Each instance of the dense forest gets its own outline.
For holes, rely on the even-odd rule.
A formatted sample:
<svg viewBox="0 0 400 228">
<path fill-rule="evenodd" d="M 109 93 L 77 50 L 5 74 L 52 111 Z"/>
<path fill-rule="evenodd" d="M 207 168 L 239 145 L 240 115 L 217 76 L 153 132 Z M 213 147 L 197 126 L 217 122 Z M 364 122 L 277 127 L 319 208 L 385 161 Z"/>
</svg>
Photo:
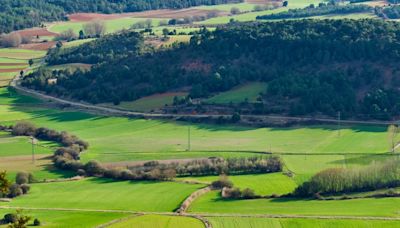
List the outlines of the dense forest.
<svg viewBox="0 0 400 228">
<path fill-rule="evenodd" d="M 143 49 L 143 37 L 139 33 L 126 31 L 113 35 L 106 35 L 101 39 L 97 39 L 93 41 L 76 47 L 70 48 L 57 47 L 49 51 L 48 64 L 55 65 L 69 63 L 81 63 L 94 64 L 102 62 L 108 60 L 116 58 L 125 58 L 132 55 L 138 55 Z"/>
<path fill-rule="evenodd" d="M 274 14 L 270 14 L 262 16 L 258 16 L 257 19 L 279 19 L 300 18 L 318 16 L 334 14 L 346 14 L 374 12 L 374 8 L 366 5 L 342 5 L 326 4 L 322 3 L 317 6 L 312 4 L 304 9 L 290 9 L 287 11 Z"/>
<path fill-rule="evenodd" d="M 205 29 L 192 37 L 189 44 L 183 44 L 171 49 L 119 58 L 110 55 L 106 62 L 93 66 L 91 71 L 70 73 L 66 71 L 51 72 L 39 71 L 24 79 L 23 85 L 52 94 L 78 100 L 83 100 L 94 103 L 128 101 L 152 94 L 187 87 L 191 88 L 190 94 L 191 98 L 205 98 L 219 92 L 226 91 L 238 85 L 252 81 L 262 81 L 268 83 L 263 99 L 264 113 L 287 113 L 293 115 L 314 114 L 321 113 L 333 116 L 339 111 L 345 116 L 358 116 L 366 118 L 389 119 L 399 114 L 400 109 L 398 85 L 400 87 L 400 68 L 396 66 L 400 56 L 400 27 L 399 23 L 365 19 L 363 20 L 305 20 L 263 23 L 231 24 L 210 32 Z M 46 80 L 51 77 L 59 78 L 56 85 L 49 85 Z"/>
<path fill-rule="evenodd" d="M 75 0 L 1 0 L 0 9 L 0 33 L 8 33 L 16 30 L 39 26 L 44 22 L 66 20 L 66 14 L 78 12 L 120 13 L 123 12 L 130 12 L 160 9 L 178 9 L 201 5 L 210 5 L 241 2 L 244 0 L 121 0 L 117 1 L 113 0 L 93 0 L 89 1 Z"/>
</svg>

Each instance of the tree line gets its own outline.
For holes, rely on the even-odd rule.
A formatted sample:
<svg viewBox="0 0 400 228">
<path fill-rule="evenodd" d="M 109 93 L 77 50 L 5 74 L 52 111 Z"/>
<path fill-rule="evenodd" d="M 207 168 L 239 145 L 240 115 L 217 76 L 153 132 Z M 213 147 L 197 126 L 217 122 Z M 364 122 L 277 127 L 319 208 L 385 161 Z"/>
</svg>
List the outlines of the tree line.
<svg viewBox="0 0 400 228">
<path fill-rule="evenodd" d="M 367 191 L 371 191 L 386 188 L 394 188 L 400 186 L 400 159 L 392 159 L 385 162 L 371 164 L 363 167 L 349 168 L 333 168 L 324 170 L 313 176 L 310 180 L 305 182 L 296 189 L 293 196 L 300 196 L 305 197 L 314 196 L 317 194 L 331 194 L 346 193 Z"/>
<path fill-rule="evenodd" d="M 303 9 L 289 9 L 289 11 L 272 14 L 262 16 L 258 16 L 257 19 L 266 19 L 264 20 L 280 19 L 301 18 L 326 15 L 335 14 L 342 14 L 365 13 L 374 13 L 374 8 L 367 5 L 361 5 L 363 4 L 355 5 L 340 5 L 320 3 L 317 7 L 313 3 L 307 7 Z"/>
<path fill-rule="evenodd" d="M 111 55 L 107 46 L 113 46 L 119 42 L 124 42 L 119 35 L 111 35 L 94 43 L 80 47 L 79 51 L 86 54 L 74 60 L 83 60 L 90 56 L 90 52 L 99 53 L 106 49 L 102 63 L 93 66 L 90 72 L 66 72 L 62 71 L 46 72 L 40 71 L 24 78 L 22 85 L 44 91 L 50 94 L 95 103 L 130 101 L 156 93 L 160 93 L 185 87 L 191 87 L 190 98 L 205 98 L 247 82 L 258 81 L 266 82 L 268 85 L 260 102 L 260 113 L 273 113 L 299 115 L 319 113 L 334 116 L 340 111 L 344 117 L 355 116 L 364 118 L 389 119 L 399 114 L 400 110 L 398 99 L 399 92 L 396 88 L 400 85 L 400 69 L 396 64 L 400 57 L 399 51 L 400 25 L 395 22 L 368 19 L 358 20 L 304 20 L 263 23 L 233 23 L 218 28 L 213 32 L 203 29 L 197 34 L 193 35 L 189 44 L 180 44 L 171 49 L 147 52 L 143 51 L 136 55 L 129 55 L 119 58 L 117 54 Z M 78 52 L 68 52 L 64 55 L 50 55 L 49 63 L 61 63 L 78 56 Z M 57 84 L 47 84 L 47 78 L 58 78 Z M 134 32 L 126 36 L 137 37 Z"/>
</svg>

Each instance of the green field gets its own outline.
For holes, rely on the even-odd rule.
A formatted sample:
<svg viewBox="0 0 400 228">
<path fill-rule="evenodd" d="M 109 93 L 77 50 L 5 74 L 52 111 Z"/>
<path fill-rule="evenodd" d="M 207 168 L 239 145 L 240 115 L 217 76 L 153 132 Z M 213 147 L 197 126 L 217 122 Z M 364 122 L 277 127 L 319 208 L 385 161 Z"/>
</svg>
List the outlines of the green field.
<svg viewBox="0 0 400 228">
<path fill-rule="evenodd" d="M 400 198 L 375 198 L 344 200 L 333 200 L 329 201 L 301 199 L 290 199 L 286 198 L 272 199 L 238 200 L 224 200 L 220 197 L 220 193 L 215 191 L 208 193 L 195 201 L 190 208 L 189 212 L 207 213 L 226 213 L 259 214 L 284 215 L 315 215 L 338 216 L 371 216 L 394 217 L 400 217 L 399 208 Z"/>
<path fill-rule="evenodd" d="M 265 92 L 267 87 L 268 86 L 264 83 L 260 83 L 256 82 L 254 83 L 250 83 L 233 89 L 216 95 L 206 100 L 205 102 L 210 103 L 220 104 L 239 103 L 247 101 L 252 103 L 257 101 L 257 99 L 261 93 Z"/>
<path fill-rule="evenodd" d="M 26 63 L 26 60 L 23 60 L 11 58 L 7 58 L 1 57 L 0 59 L 0 63 Z"/>
<path fill-rule="evenodd" d="M 38 51 L 21 49 L 1 48 L 0 49 L 0 58 L 18 59 L 21 60 L 28 60 L 30 59 L 43 57 L 46 53 L 45 51 Z"/>
<path fill-rule="evenodd" d="M 295 182 L 290 178 L 281 173 L 273 173 L 271 174 L 258 174 L 244 175 L 228 176 L 228 179 L 233 182 L 234 186 L 240 188 L 240 189 L 249 188 L 255 191 L 256 194 L 264 196 L 268 195 L 277 194 L 286 194 L 292 192 L 297 186 Z M 210 183 L 220 178 L 217 176 L 206 176 L 204 177 L 192 177 L 178 178 L 178 180 L 187 180 L 189 181 L 193 180 L 202 182 L 206 183 Z"/>
<path fill-rule="evenodd" d="M 95 40 L 96 39 L 83 39 L 81 40 L 77 40 L 64 43 L 63 44 L 62 48 L 64 49 L 67 48 L 76 47 L 85 43 Z"/>
<path fill-rule="evenodd" d="M 130 227 L 153 228 L 178 228 L 176 227 L 183 228 L 203 228 L 205 227 L 201 221 L 195 218 L 179 216 L 173 216 L 151 215 L 142 215 L 144 216 L 139 216 L 131 218 L 127 220 L 108 226 L 111 228 L 123 228 Z"/>
<path fill-rule="evenodd" d="M 224 4 L 216 5 L 204 6 L 192 7 L 196 9 L 213 10 L 218 10 L 230 12 L 230 10 L 234 7 L 240 9 L 241 12 L 250 11 L 254 10 L 255 4 L 252 4 L 245 2 L 241 3 L 233 4 Z"/>
<path fill-rule="evenodd" d="M 55 208 L 88 209 L 121 210 L 138 211 L 171 212 L 178 207 L 181 202 L 194 191 L 204 186 L 200 185 L 193 185 L 171 182 L 130 182 L 126 181 L 116 182 L 111 180 L 90 178 L 78 181 L 52 183 L 32 184 L 30 193 L 21 197 L 16 198 L 12 202 L 6 204 L 12 206 L 21 206 L 39 208 Z"/>
<path fill-rule="evenodd" d="M 186 93 L 167 93 L 163 94 L 158 94 L 142 98 L 132 102 L 121 102 L 119 105 L 105 104 L 105 106 L 109 106 L 121 109 L 128 110 L 143 112 L 149 112 L 157 110 L 162 108 L 167 105 L 172 105 L 174 97 L 176 96 L 180 98 L 184 97 L 188 94 Z"/>
<path fill-rule="evenodd" d="M 106 32 L 107 33 L 113 33 L 124 29 L 128 29 L 134 24 L 141 21 L 145 21 L 147 19 L 141 18 L 137 18 L 125 17 L 127 18 L 122 18 L 109 20 L 105 20 Z M 54 24 L 49 27 L 49 31 L 56 33 L 60 33 L 68 30 L 71 29 L 76 33 L 74 34 L 79 34 L 79 31 L 84 29 L 83 28 L 85 23 L 83 22 L 59 22 L 55 24 Z M 153 26 L 158 26 L 161 20 L 153 18 L 152 21 L 153 22 Z"/>
<path fill-rule="evenodd" d="M 0 130 L 0 157 L 12 156 L 29 155 L 30 155 L 31 151 L 31 147 L 30 139 L 27 137 L 12 137 L 9 133 L 1 132 Z M 34 147 L 36 155 L 37 154 L 48 154 L 48 155 L 52 154 L 52 150 L 53 149 L 49 148 L 55 145 L 49 142 L 41 142 L 39 141 Z"/>
<path fill-rule="evenodd" d="M 23 210 L 23 214 L 32 217 L 32 219 L 28 225 L 32 226 L 33 219 L 38 218 L 41 222 L 41 227 L 52 228 L 69 228 L 73 227 L 76 228 L 80 228 L 95 227 L 99 225 L 104 224 L 113 220 L 122 218 L 128 216 L 125 214 L 116 213 L 86 212 L 62 211 L 40 210 Z M 8 213 L 15 213 L 15 210 L 4 209 L 0 209 L 0 216 L 2 219 L 4 215 Z M 0 225 L 0 227 L 7 227 Z"/>
<path fill-rule="evenodd" d="M 227 217 L 211 217 L 207 218 L 212 224 L 214 228 L 281 228 L 295 227 L 300 228 L 313 228 L 317 227 L 330 228 L 335 228 L 339 227 L 344 228 L 354 228 L 358 227 L 369 228 L 392 228 L 400 226 L 400 221 L 390 221 L 368 220 L 351 220 L 347 219 L 345 220 L 323 219 L 281 219 L 259 218 L 249 218 Z"/>
</svg>

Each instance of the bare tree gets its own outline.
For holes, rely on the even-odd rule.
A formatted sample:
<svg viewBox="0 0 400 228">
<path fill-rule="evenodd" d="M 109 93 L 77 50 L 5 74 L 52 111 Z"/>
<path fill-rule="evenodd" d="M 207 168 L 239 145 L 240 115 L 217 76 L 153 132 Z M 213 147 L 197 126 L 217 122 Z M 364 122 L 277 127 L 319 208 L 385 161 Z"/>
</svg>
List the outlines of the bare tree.
<svg viewBox="0 0 400 228">
<path fill-rule="evenodd" d="M 22 39 L 20 35 L 20 34 L 13 32 L 13 33 L 2 35 L 0 39 L 1 43 L 2 46 L 7 47 L 17 47 L 22 43 Z"/>
<path fill-rule="evenodd" d="M 394 124 L 390 125 L 389 126 L 387 131 L 388 133 L 388 138 L 390 145 L 391 151 L 394 152 L 395 152 L 395 148 L 397 143 L 397 136 L 399 132 L 399 127 L 396 125 L 392 125 Z"/>
<path fill-rule="evenodd" d="M 104 22 L 105 21 L 96 20 L 94 21 L 88 22 L 88 23 L 84 25 L 84 33 L 92 37 L 99 37 L 105 34 L 106 30 L 106 26 Z"/>
<path fill-rule="evenodd" d="M 59 38 L 61 40 L 68 40 L 66 41 L 72 40 L 77 38 L 77 34 L 75 34 L 75 32 L 71 29 L 69 29 L 60 33 Z"/>
</svg>

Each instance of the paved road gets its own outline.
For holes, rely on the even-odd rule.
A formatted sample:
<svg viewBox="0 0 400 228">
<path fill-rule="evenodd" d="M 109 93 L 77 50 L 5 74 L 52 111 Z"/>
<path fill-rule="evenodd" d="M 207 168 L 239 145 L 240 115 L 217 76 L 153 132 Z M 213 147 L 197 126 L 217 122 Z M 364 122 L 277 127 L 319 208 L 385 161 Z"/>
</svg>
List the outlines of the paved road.
<svg viewBox="0 0 400 228">
<path fill-rule="evenodd" d="M 40 92 L 26 88 L 21 86 L 19 82 L 21 77 L 18 74 L 9 85 L 13 87 L 18 91 L 36 97 L 43 100 L 50 101 L 62 104 L 81 109 L 97 112 L 105 113 L 109 115 L 124 116 L 136 117 L 159 118 L 180 118 L 184 117 L 201 118 L 205 118 L 209 117 L 216 118 L 222 117 L 226 118 L 230 118 L 230 115 L 208 114 L 172 114 L 152 113 L 148 113 L 129 111 L 121 110 L 113 108 L 108 107 L 104 107 L 81 102 L 67 100 L 60 98 L 44 94 Z M 302 122 L 311 121 L 315 121 L 327 123 L 338 123 L 337 119 L 323 118 L 301 117 L 294 117 L 271 115 L 242 115 L 242 118 L 265 118 L 274 121 L 297 121 Z M 380 125 L 388 125 L 394 123 L 390 121 L 373 121 L 351 120 L 341 120 L 341 123 L 346 124 L 357 124 Z"/>
</svg>

